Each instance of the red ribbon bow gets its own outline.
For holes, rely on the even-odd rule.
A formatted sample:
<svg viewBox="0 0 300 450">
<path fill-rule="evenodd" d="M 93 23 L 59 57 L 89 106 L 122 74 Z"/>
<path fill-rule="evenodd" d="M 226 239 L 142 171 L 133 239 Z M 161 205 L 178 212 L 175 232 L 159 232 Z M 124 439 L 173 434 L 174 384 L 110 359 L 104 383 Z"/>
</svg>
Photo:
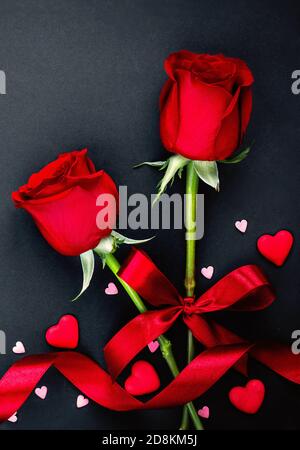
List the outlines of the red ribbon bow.
<svg viewBox="0 0 300 450">
<path fill-rule="evenodd" d="M 245 357 L 248 353 L 290 381 L 300 384 L 300 360 L 291 352 L 290 348 L 276 343 L 266 343 L 250 344 L 223 327 L 207 319 L 204 314 L 227 308 L 243 311 L 259 310 L 266 307 L 275 299 L 269 284 L 257 266 L 244 266 L 230 273 L 217 283 L 198 299 L 182 298 L 170 282 L 144 253 L 134 250 L 131 256 L 120 272 L 121 278 L 132 286 L 148 301 L 154 306 L 171 305 L 165 309 L 147 312 L 138 316 L 122 328 L 109 342 L 104 349 L 106 359 L 111 375 L 105 371 L 88 356 L 75 352 L 65 352 L 28 356 L 20 359 L 10 367 L 0 380 L 0 420 L 6 420 L 20 408 L 48 369 L 53 366 L 80 391 L 98 404 L 117 411 L 126 411 L 136 409 L 154 409 L 182 405 L 200 396 L 225 374 L 227 370 L 234 366 L 245 373 Z M 142 348 L 169 328 L 180 315 L 198 340 L 209 348 L 201 353 L 167 386 L 160 392 L 145 403 L 133 397 L 120 386 L 112 377 L 116 377 L 120 372 Z"/>
<path fill-rule="evenodd" d="M 239 345 L 241 352 L 240 358 L 235 365 L 236 369 L 247 375 L 247 353 L 279 374 L 293 382 L 300 383 L 300 362 L 292 353 L 290 348 L 274 342 L 262 342 L 251 344 L 208 317 L 211 312 L 227 309 L 238 311 L 255 311 L 266 308 L 274 301 L 275 297 L 270 284 L 260 269 L 254 265 L 245 265 L 231 272 L 220 280 L 197 299 L 181 296 L 173 285 L 145 253 L 134 248 L 129 257 L 119 272 L 119 276 L 153 306 L 171 305 L 163 309 L 143 313 L 136 317 L 123 327 L 108 343 L 104 349 L 106 360 L 111 374 L 116 377 L 137 354 L 150 342 L 167 331 L 180 315 L 198 341 L 208 349 L 208 354 L 213 348 L 219 350 L 217 358 L 212 363 L 214 367 L 224 367 L 224 374 L 228 368 L 227 352 Z M 202 381 L 206 391 L 210 386 L 209 377 L 210 367 L 202 373 Z"/>
</svg>

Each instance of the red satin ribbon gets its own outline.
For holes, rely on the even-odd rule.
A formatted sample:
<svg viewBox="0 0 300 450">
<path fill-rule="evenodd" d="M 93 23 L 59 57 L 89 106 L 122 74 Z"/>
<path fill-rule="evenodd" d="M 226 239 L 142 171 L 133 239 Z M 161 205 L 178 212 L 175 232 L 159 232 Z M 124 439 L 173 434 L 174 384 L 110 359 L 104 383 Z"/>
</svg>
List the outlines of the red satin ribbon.
<svg viewBox="0 0 300 450">
<path fill-rule="evenodd" d="M 244 266 L 230 273 L 212 287 L 196 301 L 182 298 L 170 282 L 144 253 L 135 250 L 120 272 L 120 276 L 133 287 L 154 306 L 172 305 L 162 310 L 148 312 L 138 316 L 121 329 L 105 347 L 105 356 L 111 375 L 105 371 L 88 356 L 75 352 L 63 352 L 38 355 L 24 357 L 10 367 L 0 381 L 0 421 L 6 420 L 20 408 L 48 369 L 53 366 L 83 394 L 100 405 L 118 411 L 126 411 L 136 409 L 150 409 L 170 407 L 181 405 L 202 395 L 230 369 L 234 366 L 245 372 L 245 356 L 249 353 L 264 364 L 291 381 L 300 384 L 300 361 L 287 347 L 275 343 L 251 345 L 219 325 L 208 321 L 204 314 L 210 312 L 226 308 L 232 308 L 245 311 L 256 310 L 266 307 L 274 300 L 274 296 L 266 279 L 256 266 Z M 120 372 L 142 348 L 169 328 L 180 315 L 199 341 L 209 348 L 200 354 L 167 386 L 150 400 L 144 403 L 130 395 L 114 379 Z"/>
<path fill-rule="evenodd" d="M 120 270 L 119 276 L 153 306 L 171 305 L 163 309 L 146 312 L 136 317 L 123 327 L 108 343 L 104 349 L 105 357 L 110 372 L 115 378 L 137 354 L 149 343 L 168 330 L 180 315 L 191 330 L 196 339 L 209 350 L 218 346 L 222 349 L 237 345 L 247 345 L 248 342 L 209 318 L 210 314 L 215 311 L 227 309 L 239 311 L 255 311 L 266 308 L 274 301 L 275 297 L 268 280 L 257 266 L 253 265 L 242 266 L 230 273 L 220 280 L 197 299 L 191 298 L 183 298 L 172 284 L 145 253 L 134 248 L 129 257 Z M 247 375 L 247 353 L 253 357 L 287 379 L 296 383 L 300 384 L 300 359 L 294 356 L 289 347 L 272 342 L 259 342 L 249 346 L 244 356 L 237 360 L 236 369 Z M 223 358 L 213 362 L 217 365 L 219 361 L 225 362 Z M 204 380 L 207 373 L 202 373 Z"/>
<path fill-rule="evenodd" d="M 233 365 L 248 351 L 249 345 L 242 344 L 226 348 L 219 347 L 203 352 L 197 357 L 165 388 L 150 400 L 145 403 L 133 397 L 126 391 L 105 371 L 95 362 L 87 356 L 76 352 L 65 352 L 36 355 L 24 357 L 10 367 L 0 381 L 0 421 L 6 420 L 20 408 L 48 369 L 53 366 L 83 394 L 98 404 L 107 408 L 118 411 L 125 411 L 137 409 L 152 409 L 179 406 L 201 395 L 221 377 Z"/>
</svg>

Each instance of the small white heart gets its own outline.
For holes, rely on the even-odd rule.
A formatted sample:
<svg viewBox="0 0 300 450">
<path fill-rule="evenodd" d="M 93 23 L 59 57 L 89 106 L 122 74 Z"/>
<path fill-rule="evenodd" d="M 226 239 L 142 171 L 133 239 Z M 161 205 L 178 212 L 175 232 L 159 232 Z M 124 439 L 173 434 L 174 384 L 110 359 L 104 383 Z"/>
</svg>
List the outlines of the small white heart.
<svg viewBox="0 0 300 450">
<path fill-rule="evenodd" d="M 209 267 L 204 267 L 201 269 L 201 273 L 205 278 L 210 279 L 212 278 L 214 271 L 214 267 L 212 266 L 207 266 Z"/>
<path fill-rule="evenodd" d="M 77 406 L 77 408 L 81 408 L 87 406 L 89 404 L 89 400 L 82 395 L 78 395 L 76 404 Z"/>
<path fill-rule="evenodd" d="M 210 415 L 210 411 L 208 406 L 206 406 L 202 407 L 202 408 L 198 410 L 198 414 L 200 417 L 208 419 Z"/>
<path fill-rule="evenodd" d="M 9 422 L 16 423 L 18 421 L 17 412 L 15 412 L 12 416 L 7 419 Z"/>
<path fill-rule="evenodd" d="M 109 286 L 105 289 L 105 293 L 108 295 L 114 295 L 118 294 L 118 290 L 116 285 L 112 282 L 111 282 L 107 285 Z"/>
<path fill-rule="evenodd" d="M 25 353 L 25 349 L 24 345 L 21 341 L 17 341 L 15 345 L 12 350 L 15 354 L 20 354 Z"/>
<path fill-rule="evenodd" d="M 35 393 L 40 399 L 44 400 L 46 398 L 48 389 L 47 388 L 46 386 L 41 386 L 43 387 L 37 388 L 35 389 Z"/>
<path fill-rule="evenodd" d="M 235 226 L 241 233 L 245 233 L 247 229 L 248 223 L 246 219 L 242 219 L 241 221 L 237 221 L 235 222 Z"/>
</svg>

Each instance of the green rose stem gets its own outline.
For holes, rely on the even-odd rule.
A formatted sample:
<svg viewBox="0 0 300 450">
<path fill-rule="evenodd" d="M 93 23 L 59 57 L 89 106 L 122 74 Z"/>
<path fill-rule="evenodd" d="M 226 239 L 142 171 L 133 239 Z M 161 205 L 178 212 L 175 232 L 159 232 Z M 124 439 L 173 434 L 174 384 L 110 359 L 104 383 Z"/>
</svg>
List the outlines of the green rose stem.
<svg viewBox="0 0 300 450">
<path fill-rule="evenodd" d="M 120 265 L 114 255 L 110 253 L 106 255 L 105 262 L 109 268 L 116 277 L 127 293 L 140 313 L 143 313 L 147 311 L 145 304 L 135 290 L 133 289 L 125 282 L 118 276 Z M 172 351 L 172 347 L 171 343 L 165 336 L 161 335 L 158 339 L 160 345 L 160 349 L 163 356 L 167 363 L 174 378 L 179 374 L 179 370 Z M 192 402 L 189 402 L 186 406 L 187 411 L 190 415 L 196 429 L 201 431 L 203 428 L 202 424 L 195 408 Z"/>
<path fill-rule="evenodd" d="M 197 198 L 199 179 L 197 174 L 193 166 L 192 160 L 187 166 L 186 181 L 186 194 L 185 217 L 186 239 L 186 258 L 185 281 L 186 297 L 193 297 L 196 283 L 195 280 L 195 263 L 196 241 L 193 237 L 193 233 L 196 233 L 197 203 Z M 194 342 L 191 330 L 188 330 L 188 345 L 187 358 L 189 364 L 194 356 Z M 189 418 L 187 409 L 185 405 L 183 412 L 181 427 L 181 429 L 188 429 L 189 425 Z"/>
</svg>

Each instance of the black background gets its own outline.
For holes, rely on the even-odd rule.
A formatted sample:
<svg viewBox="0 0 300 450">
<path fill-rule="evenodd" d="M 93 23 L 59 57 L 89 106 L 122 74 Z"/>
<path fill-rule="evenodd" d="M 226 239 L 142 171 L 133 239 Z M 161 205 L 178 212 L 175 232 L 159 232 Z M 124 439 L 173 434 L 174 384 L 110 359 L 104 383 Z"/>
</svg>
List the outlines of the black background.
<svg viewBox="0 0 300 450">
<path fill-rule="evenodd" d="M 10 350 L 18 339 L 23 341 L 28 354 L 50 351 L 43 337 L 45 329 L 65 313 L 74 313 L 79 320 L 81 333 L 79 349 L 103 363 L 102 348 L 111 336 L 137 312 L 121 289 L 118 296 L 107 297 L 103 291 L 113 276 L 98 267 L 91 287 L 81 300 L 73 304 L 69 301 L 79 289 L 81 278 L 79 260 L 56 254 L 41 237 L 26 212 L 14 210 L 9 194 L 26 181 L 27 177 L 61 152 L 86 147 L 98 168 L 104 167 L 120 185 L 128 185 L 129 192 L 153 193 L 160 176 L 154 169 L 146 168 L 133 171 L 132 166 L 141 161 L 163 159 L 168 157 L 160 142 L 158 124 L 158 95 L 166 76 L 163 70 L 163 61 L 170 52 L 182 49 L 213 53 L 220 52 L 245 59 L 253 71 L 255 79 L 253 113 L 248 133 L 248 141 L 256 140 L 251 154 L 243 164 L 220 167 L 221 193 L 216 193 L 201 183 L 201 192 L 205 193 L 205 237 L 197 246 L 197 279 L 199 292 L 232 269 L 244 263 L 259 263 L 264 269 L 277 290 L 277 301 L 267 311 L 243 315 L 235 313 L 219 314 L 220 321 L 249 339 L 274 338 L 290 344 L 292 331 L 300 327 L 299 271 L 299 205 L 300 97 L 291 93 L 291 73 L 299 68 L 300 40 L 300 9 L 297 1 L 169 0 L 35 0 L 0 0 L 0 67 L 7 75 L 7 95 L 0 95 L 0 181 L 1 211 L 0 220 L 1 272 L 0 328 L 7 333 L 7 355 L 0 355 L 1 375 L 19 357 Z M 32 395 L 20 411 L 18 424 L 3 423 L 1 429 L 178 429 L 182 409 L 123 413 L 112 412 L 93 404 L 79 410 L 75 406 L 77 391 L 55 371 L 51 370 L 40 383 L 48 386 L 49 391 L 45 402 Z M 197 407 L 208 405 L 212 416 L 204 422 L 207 429 L 299 429 L 300 389 L 252 361 L 249 375 L 265 380 L 266 398 L 261 410 L 254 416 L 248 416 L 234 409 L 228 399 L 229 388 L 246 382 L 239 374 L 231 372 L 197 402 Z M 184 267 L 184 237 L 181 231 L 160 231 L 154 241 L 143 246 L 175 284 L 182 290 Z M 291 229 L 296 239 L 291 256 L 282 268 L 276 268 L 260 256 L 256 249 L 256 238 L 264 233 L 273 233 L 282 228 Z M 179 323 L 171 332 L 177 357 L 183 366 L 185 360 L 186 332 Z M 165 383 L 170 379 L 158 352 L 152 356 L 147 350 L 145 355 L 165 376 Z M 209 265 L 215 266 L 215 274 L 211 282 L 200 276 L 200 268 Z M 234 222 L 245 217 L 250 222 L 246 234 L 242 235 L 234 227 Z M 183 183 L 176 182 L 171 191 L 183 193 Z M 139 230 L 127 234 L 140 238 L 150 234 Z M 121 249 L 120 260 L 125 256 L 127 249 Z"/>
</svg>

